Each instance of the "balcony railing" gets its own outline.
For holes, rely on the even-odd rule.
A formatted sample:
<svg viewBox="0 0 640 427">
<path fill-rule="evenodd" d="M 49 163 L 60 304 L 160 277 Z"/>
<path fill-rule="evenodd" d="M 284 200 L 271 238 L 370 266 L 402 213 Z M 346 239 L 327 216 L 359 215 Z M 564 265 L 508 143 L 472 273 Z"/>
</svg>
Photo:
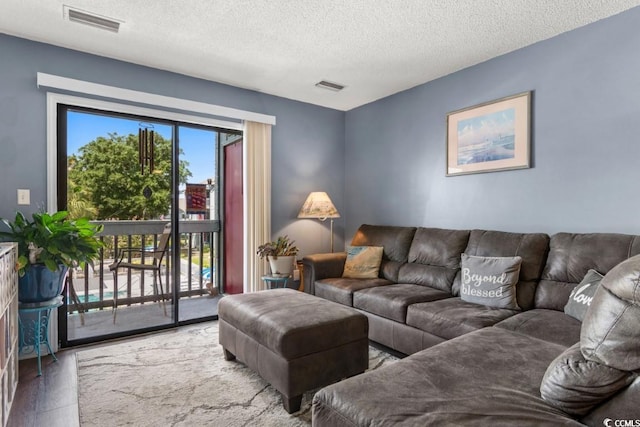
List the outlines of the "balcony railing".
<svg viewBox="0 0 640 427">
<path fill-rule="evenodd" d="M 125 262 L 151 264 L 153 259 L 148 253 L 156 249 L 164 228 L 168 221 L 153 220 L 149 221 L 95 221 L 105 227 L 99 238 L 105 245 L 93 266 L 87 266 L 82 270 L 75 269 L 69 277 L 68 308 L 69 313 L 143 304 L 154 301 L 169 300 L 173 297 L 173 273 L 175 269 L 170 242 L 163 257 L 160 270 L 161 278 L 164 288 L 162 294 L 156 287 L 158 278 L 153 271 L 141 271 L 125 268 L 118 269 L 116 276 L 108 267 L 115 262 L 122 248 L 133 248 L 125 254 Z M 219 220 L 199 220 L 197 221 L 180 221 L 178 228 L 180 243 L 178 297 L 182 298 L 206 295 L 218 289 L 217 274 L 217 263 Z"/>
</svg>

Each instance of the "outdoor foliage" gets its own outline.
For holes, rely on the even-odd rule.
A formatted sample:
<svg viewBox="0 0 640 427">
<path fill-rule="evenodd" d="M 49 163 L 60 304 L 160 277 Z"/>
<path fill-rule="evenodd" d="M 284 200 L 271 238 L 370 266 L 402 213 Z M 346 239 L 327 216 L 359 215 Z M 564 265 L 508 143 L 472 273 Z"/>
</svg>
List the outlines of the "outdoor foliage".
<svg viewBox="0 0 640 427">
<path fill-rule="evenodd" d="M 91 201 L 91 194 L 87 186 L 78 185 L 78 184 L 74 182 L 72 177 L 68 177 L 67 182 L 68 193 L 67 202 L 67 210 L 72 218 L 79 218 L 84 217 L 93 218 L 97 218 L 97 211 Z M 69 157 L 68 170 L 70 171 L 75 169 L 77 161 L 77 157 L 73 156 Z"/>
<path fill-rule="evenodd" d="M 78 155 L 69 156 L 68 165 L 68 204 L 71 217 L 79 217 L 93 214 L 92 219 L 100 220 L 113 219 L 153 219 L 168 214 L 171 202 L 171 153 L 172 147 L 171 140 L 165 139 L 159 134 L 155 134 L 155 170 L 142 174 L 138 160 L 138 136 L 131 134 L 125 137 L 111 132 L 107 138 L 99 137 L 80 148 Z M 188 169 L 188 162 L 181 160 L 179 164 L 179 181 L 184 184 L 192 174 Z M 148 199 L 143 195 L 143 191 L 148 186 L 152 193 Z"/>
</svg>

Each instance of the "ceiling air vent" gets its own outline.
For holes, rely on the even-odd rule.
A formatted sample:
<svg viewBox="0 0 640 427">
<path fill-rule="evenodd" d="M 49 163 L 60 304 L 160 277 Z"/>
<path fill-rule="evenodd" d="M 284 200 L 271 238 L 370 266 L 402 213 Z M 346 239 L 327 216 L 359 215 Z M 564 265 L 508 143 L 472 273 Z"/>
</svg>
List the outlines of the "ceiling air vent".
<svg viewBox="0 0 640 427">
<path fill-rule="evenodd" d="M 65 5 L 63 9 L 63 14 L 67 17 L 69 21 L 75 22 L 118 33 L 121 22 L 112 19 L 76 9 L 73 9 Z"/>
<path fill-rule="evenodd" d="M 345 88 L 345 86 L 340 84 L 327 81 L 323 80 L 315 84 L 315 86 L 325 89 L 338 92 Z"/>
</svg>

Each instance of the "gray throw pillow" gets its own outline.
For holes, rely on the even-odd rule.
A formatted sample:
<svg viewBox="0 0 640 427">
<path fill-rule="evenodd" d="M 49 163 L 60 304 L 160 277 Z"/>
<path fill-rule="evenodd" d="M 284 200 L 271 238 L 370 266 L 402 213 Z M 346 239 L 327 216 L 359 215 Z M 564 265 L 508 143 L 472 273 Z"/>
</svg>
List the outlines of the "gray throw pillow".
<svg viewBox="0 0 640 427">
<path fill-rule="evenodd" d="M 571 293 L 568 301 L 564 308 L 564 312 L 568 315 L 578 320 L 582 321 L 589 307 L 597 289 L 603 277 L 600 273 L 592 269 L 590 269 L 579 284 L 575 286 Z"/>
<path fill-rule="evenodd" d="M 576 343 L 553 360 L 545 372 L 540 388 L 541 397 L 550 404 L 569 414 L 576 416 L 581 416 L 585 415 L 602 402 L 606 400 L 633 381 L 636 375 L 630 372 L 616 369 L 597 362 L 589 361 L 584 358 L 580 349 L 580 343 Z"/>
<path fill-rule="evenodd" d="M 492 307 L 519 310 L 516 298 L 516 286 L 518 282 L 522 258 L 518 256 L 512 257 L 491 257 L 471 256 L 464 253 L 461 256 L 461 281 L 460 294 L 463 301 Z"/>
<path fill-rule="evenodd" d="M 581 334 L 580 338 L 582 354 L 589 360 L 605 364 L 618 369 L 629 371 L 640 371 L 640 353 L 639 349 L 640 333 L 640 254 L 621 262 L 606 274 L 596 292 L 590 308 L 587 312 L 581 326 Z"/>
</svg>

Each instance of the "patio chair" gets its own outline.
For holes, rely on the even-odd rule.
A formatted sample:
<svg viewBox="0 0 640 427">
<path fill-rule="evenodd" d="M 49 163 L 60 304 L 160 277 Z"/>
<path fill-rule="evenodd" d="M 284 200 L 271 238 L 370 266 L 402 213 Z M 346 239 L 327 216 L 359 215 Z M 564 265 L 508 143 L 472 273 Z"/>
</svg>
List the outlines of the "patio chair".
<svg viewBox="0 0 640 427">
<path fill-rule="evenodd" d="M 156 248 L 150 250 L 138 248 L 131 248 L 127 247 L 118 249 L 118 253 L 113 263 L 109 267 L 114 276 L 114 293 L 113 297 L 114 303 L 114 315 L 113 322 L 115 323 L 116 317 L 118 288 L 117 285 L 117 275 L 118 269 L 123 268 L 135 271 L 152 271 L 154 276 L 153 287 L 154 296 L 159 294 L 162 299 L 161 305 L 165 316 L 167 315 L 161 270 L 162 261 L 169 246 L 169 241 L 171 233 L 171 224 L 166 224 L 160 237 Z M 142 253 L 151 255 L 151 263 L 133 263 L 127 261 L 132 257 L 124 255 L 132 253 Z"/>
<path fill-rule="evenodd" d="M 69 302 L 74 305 L 78 314 L 79 314 L 81 325 L 84 326 L 84 314 L 86 310 L 77 293 L 73 281 L 74 269 L 70 268 L 67 275 L 65 283 L 66 288 L 68 291 L 68 296 Z M 67 308 L 69 314 L 72 312 Z"/>
</svg>

